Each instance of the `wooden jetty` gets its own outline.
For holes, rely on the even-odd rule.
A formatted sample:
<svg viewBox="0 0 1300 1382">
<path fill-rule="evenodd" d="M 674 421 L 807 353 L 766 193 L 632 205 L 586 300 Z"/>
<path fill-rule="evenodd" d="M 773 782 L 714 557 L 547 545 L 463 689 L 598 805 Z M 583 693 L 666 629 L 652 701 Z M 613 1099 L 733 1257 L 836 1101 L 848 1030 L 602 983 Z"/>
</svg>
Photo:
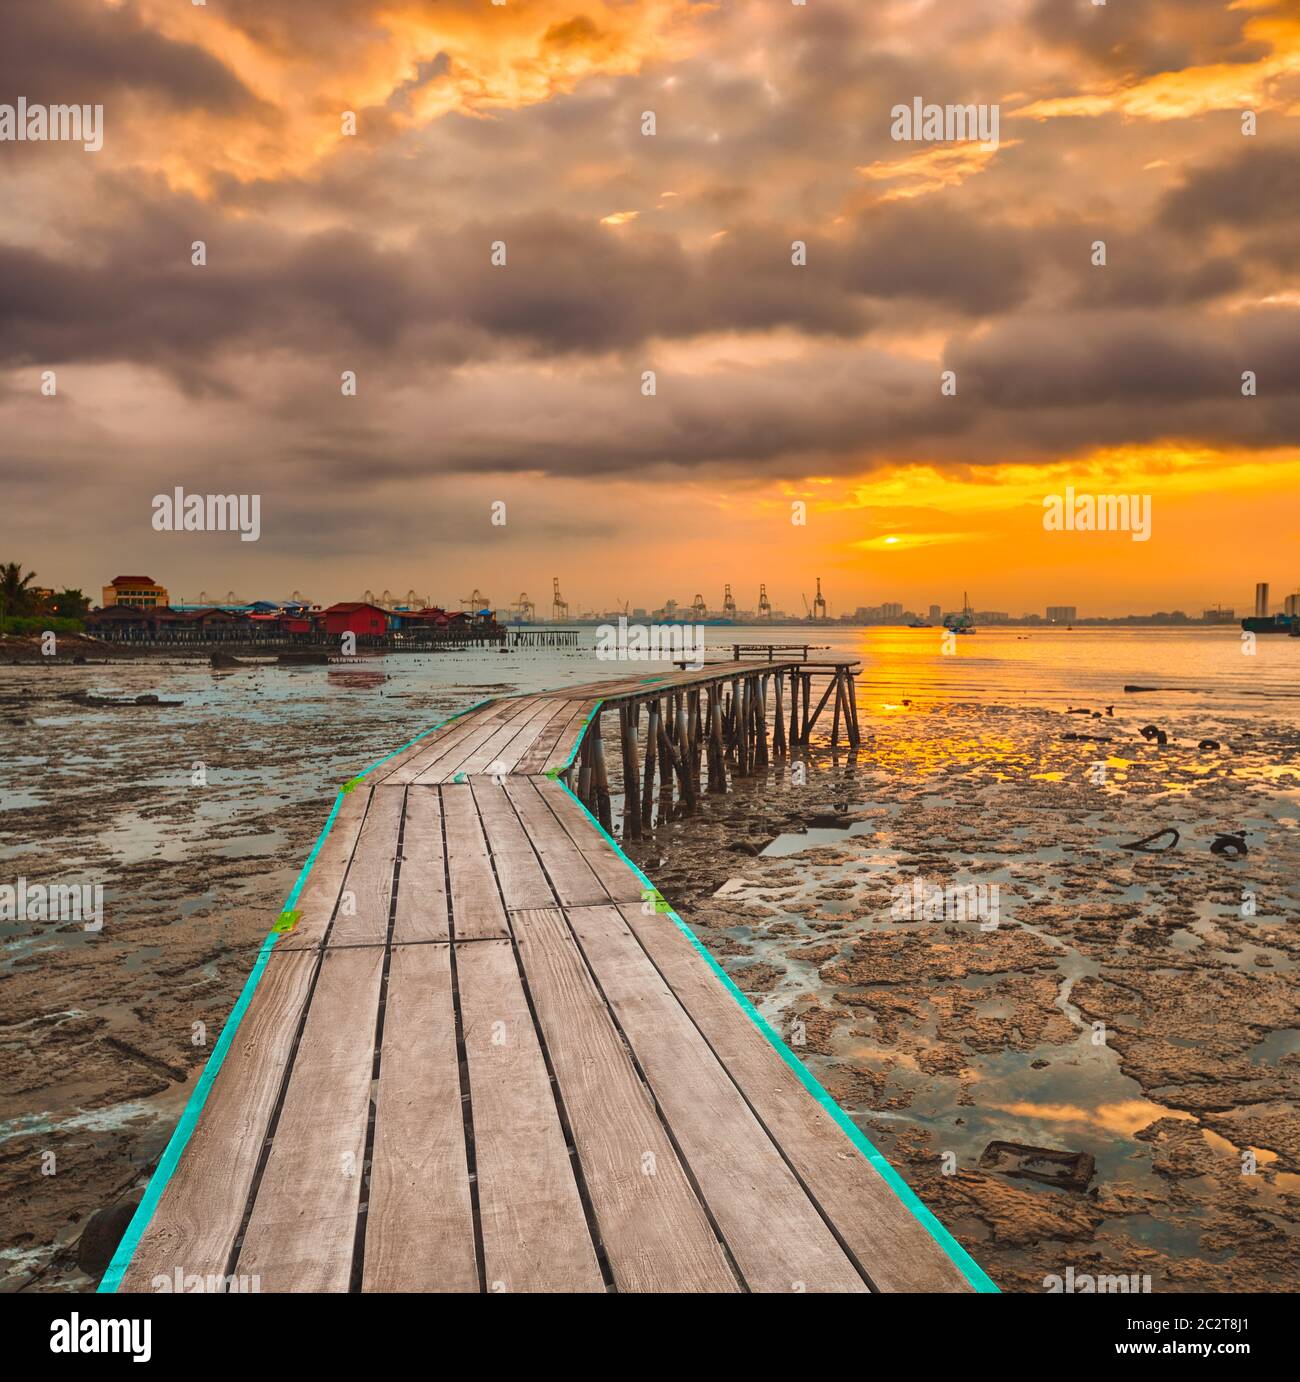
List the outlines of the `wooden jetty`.
<svg viewBox="0 0 1300 1382">
<path fill-rule="evenodd" d="M 601 724 L 617 725 L 629 827 L 648 829 L 655 776 L 678 810 L 809 740 L 815 677 L 851 744 L 859 739 L 850 661 L 725 663 L 493 701 L 455 718 L 345 786 L 324 839 L 227 1030 L 100 1289 L 147 1292 L 178 1274 L 269 1291 L 539 1292 L 964 1291 L 992 1286 L 760 1018 L 596 821 L 611 817 Z"/>
</svg>

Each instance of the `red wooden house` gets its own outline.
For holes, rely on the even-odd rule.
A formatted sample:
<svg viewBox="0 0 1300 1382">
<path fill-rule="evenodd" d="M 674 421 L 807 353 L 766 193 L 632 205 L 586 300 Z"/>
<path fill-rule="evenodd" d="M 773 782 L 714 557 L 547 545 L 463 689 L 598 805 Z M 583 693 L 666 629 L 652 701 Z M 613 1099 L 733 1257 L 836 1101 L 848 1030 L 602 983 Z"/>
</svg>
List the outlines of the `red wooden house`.
<svg viewBox="0 0 1300 1382">
<path fill-rule="evenodd" d="M 359 635 L 383 635 L 388 630 L 388 613 L 380 607 L 360 602 L 344 602 L 334 604 L 323 611 L 322 620 L 325 633 L 329 635 L 339 635 L 349 632 Z"/>
</svg>

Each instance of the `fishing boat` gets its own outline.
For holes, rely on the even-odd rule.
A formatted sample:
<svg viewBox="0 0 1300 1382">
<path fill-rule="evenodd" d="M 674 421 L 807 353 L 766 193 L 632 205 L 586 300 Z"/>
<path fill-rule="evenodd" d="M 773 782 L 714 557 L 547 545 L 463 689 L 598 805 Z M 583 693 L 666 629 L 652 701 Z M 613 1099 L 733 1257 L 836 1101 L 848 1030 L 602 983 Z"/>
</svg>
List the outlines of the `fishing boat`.
<svg viewBox="0 0 1300 1382">
<path fill-rule="evenodd" d="M 945 628 L 954 633 L 961 634 L 973 634 L 977 631 L 974 622 L 973 611 L 970 606 L 967 594 L 964 590 L 963 595 L 963 607 L 960 614 L 950 614 L 945 620 Z"/>
</svg>

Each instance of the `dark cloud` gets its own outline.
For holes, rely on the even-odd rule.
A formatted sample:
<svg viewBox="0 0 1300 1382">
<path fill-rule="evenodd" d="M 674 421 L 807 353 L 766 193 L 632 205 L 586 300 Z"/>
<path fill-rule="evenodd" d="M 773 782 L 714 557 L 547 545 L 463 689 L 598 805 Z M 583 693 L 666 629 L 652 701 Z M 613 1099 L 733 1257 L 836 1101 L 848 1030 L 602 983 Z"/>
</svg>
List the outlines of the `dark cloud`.
<svg viewBox="0 0 1300 1382">
<path fill-rule="evenodd" d="M 255 105 L 253 96 L 228 68 L 200 47 L 167 38 L 146 25 L 133 2 L 112 8 L 94 0 L 12 0 L 5 5 L 4 40 L 0 47 L 0 91 L 7 102 L 23 94 L 30 102 L 91 104 L 104 103 L 113 93 L 124 90 L 145 92 L 176 108 L 202 107 L 212 112 L 232 112 Z"/>
<path fill-rule="evenodd" d="M 1253 11 L 1240 7 L 1232 8 L 1223 0 L 1125 0 L 1121 3 L 1094 5 L 1091 0 L 1037 0 L 1029 20 L 1032 28 L 1045 40 L 1084 55 L 1099 67 L 1124 75 L 1143 76 L 1210 63 L 1245 63 L 1259 60 L 1269 52 L 1269 44 L 1245 37 L 1244 28 Z M 1289 0 L 1277 0 L 1278 9 Z"/>
</svg>

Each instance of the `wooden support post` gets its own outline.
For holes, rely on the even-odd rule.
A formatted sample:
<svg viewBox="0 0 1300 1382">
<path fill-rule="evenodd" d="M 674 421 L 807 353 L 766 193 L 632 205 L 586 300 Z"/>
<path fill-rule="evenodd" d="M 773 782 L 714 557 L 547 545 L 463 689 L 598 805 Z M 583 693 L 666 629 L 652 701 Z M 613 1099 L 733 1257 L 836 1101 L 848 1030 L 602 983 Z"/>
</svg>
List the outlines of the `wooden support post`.
<svg viewBox="0 0 1300 1382">
<path fill-rule="evenodd" d="M 610 793 L 606 765 L 606 759 L 600 722 L 600 713 L 598 712 L 593 724 L 593 757 L 592 774 L 596 800 L 596 815 L 601 825 L 609 835 L 613 833 Z"/>
<path fill-rule="evenodd" d="M 637 767 L 637 740 L 639 724 L 639 705 L 635 702 L 620 708 L 624 802 L 623 819 L 624 838 L 640 839 L 641 835 L 641 816 Z"/>
<path fill-rule="evenodd" d="M 760 766 L 767 766 L 769 762 L 766 709 L 769 679 L 768 675 L 764 674 L 756 678 L 759 690 L 758 703 L 758 762 Z"/>
<path fill-rule="evenodd" d="M 784 757 L 786 748 L 783 703 L 783 675 L 778 672 L 773 679 L 774 701 L 774 723 L 772 745 L 774 755 Z"/>
<path fill-rule="evenodd" d="M 806 745 L 809 741 L 810 726 L 809 719 L 809 709 L 811 697 L 811 688 L 812 676 L 811 672 L 803 672 L 802 677 L 803 686 L 802 699 L 801 742 Z"/>
<path fill-rule="evenodd" d="M 578 790 L 577 795 L 582 802 L 590 808 L 592 801 L 592 745 L 593 737 L 597 730 L 598 719 L 594 719 L 587 727 L 583 737 L 579 760 Z"/>
<path fill-rule="evenodd" d="M 813 713 L 811 718 L 805 717 L 803 736 L 803 742 L 808 744 L 810 734 L 821 712 L 838 683 L 836 679 L 831 679 L 828 683 L 824 692 Z"/>
<path fill-rule="evenodd" d="M 799 675 L 797 669 L 790 670 L 791 691 L 790 720 L 789 741 L 792 749 L 799 744 L 798 706 L 799 702 Z"/>
<path fill-rule="evenodd" d="M 723 694 L 721 685 L 717 683 L 711 696 L 710 715 L 710 792 L 726 793 L 727 789 L 726 764 L 726 750 L 724 741 L 721 703 Z"/>
<path fill-rule="evenodd" d="M 750 688 L 749 677 L 741 680 L 740 689 L 740 710 L 737 720 L 736 747 L 737 755 L 737 774 L 741 776 L 749 776 L 749 729 L 750 707 Z"/>
<path fill-rule="evenodd" d="M 641 806 L 641 818 L 643 831 L 651 831 L 653 824 L 653 790 L 658 743 L 659 706 L 657 699 L 648 702 L 648 720 Z"/>
<path fill-rule="evenodd" d="M 696 794 L 691 769 L 691 756 L 690 733 L 686 705 L 687 697 L 684 695 L 677 698 L 676 727 L 678 756 L 676 763 L 683 796 L 686 802 L 688 812 L 693 812 L 696 807 Z"/>
<path fill-rule="evenodd" d="M 861 742 L 856 697 L 855 679 L 852 672 L 846 670 L 846 683 L 847 705 L 850 721 L 849 731 L 850 745 L 855 748 L 859 747 Z"/>
<path fill-rule="evenodd" d="M 839 729 L 841 712 L 843 704 L 843 696 L 842 671 L 837 669 L 835 675 L 835 697 L 831 743 L 832 750 L 836 748 L 838 744 Z"/>
</svg>

